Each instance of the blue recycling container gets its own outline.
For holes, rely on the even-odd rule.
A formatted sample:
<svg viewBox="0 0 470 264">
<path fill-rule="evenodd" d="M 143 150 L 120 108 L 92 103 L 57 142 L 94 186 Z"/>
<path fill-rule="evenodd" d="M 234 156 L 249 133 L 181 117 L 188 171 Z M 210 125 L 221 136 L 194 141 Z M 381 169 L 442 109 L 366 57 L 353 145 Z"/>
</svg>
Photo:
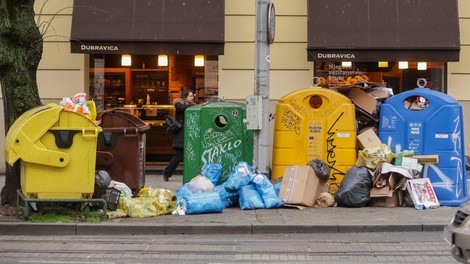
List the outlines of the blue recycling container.
<svg viewBox="0 0 470 264">
<path fill-rule="evenodd" d="M 467 195 L 463 117 L 461 105 L 453 98 L 443 93 L 425 88 L 415 88 L 392 97 L 383 103 L 380 109 L 379 132 L 379 137 L 383 143 L 389 145 L 395 154 L 405 150 L 413 150 L 415 155 L 438 155 L 438 164 L 425 164 L 421 176 L 429 178 L 441 205 L 446 206 L 458 206 L 464 202 Z"/>
</svg>

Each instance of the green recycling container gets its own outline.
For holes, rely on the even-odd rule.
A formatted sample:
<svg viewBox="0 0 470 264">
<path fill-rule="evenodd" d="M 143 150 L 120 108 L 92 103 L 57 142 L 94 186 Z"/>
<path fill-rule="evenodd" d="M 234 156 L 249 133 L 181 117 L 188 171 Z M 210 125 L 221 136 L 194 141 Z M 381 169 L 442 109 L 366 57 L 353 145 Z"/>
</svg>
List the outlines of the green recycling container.
<svg viewBox="0 0 470 264">
<path fill-rule="evenodd" d="M 220 102 L 213 102 L 195 106 L 189 108 L 185 111 L 184 128 L 184 160 L 183 183 L 187 183 L 201 172 L 202 167 L 207 163 L 217 163 L 222 165 L 222 174 L 219 183 L 226 181 L 231 171 L 239 162 L 244 161 L 251 165 L 253 164 L 253 131 L 247 129 L 246 121 L 246 107 L 242 104 L 231 102 L 224 101 Z"/>
</svg>

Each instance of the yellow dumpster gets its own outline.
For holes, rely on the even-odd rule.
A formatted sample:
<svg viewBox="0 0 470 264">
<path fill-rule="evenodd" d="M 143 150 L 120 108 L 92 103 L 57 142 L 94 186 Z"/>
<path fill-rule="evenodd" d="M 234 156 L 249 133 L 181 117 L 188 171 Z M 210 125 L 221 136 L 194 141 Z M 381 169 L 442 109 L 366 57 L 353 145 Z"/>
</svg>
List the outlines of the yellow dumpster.
<svg viewBox="0 0 470 264">
<path fill-rule="evenodd" d="M 295 91 L 281 98 L 276 107 L 273 153 L 273 159 L 272 180 L 283 176 L 285 167 L 295 165 L 306 165 L 310 161 L 316 159 L 324 160 L 331 167 L 329 181 L 330 187 L 329 193 L 335 194 L 348 169 L 355 165 L 357 156 L 356 149 L 356 121 L 354 104 L 345 96 L 335 91 L 318 87 L 312 87 Z"/>
<path fill-rule="evenodd" d="M 23 194 L 27 198 L 50 199 L 74 199 L 91 198 L 94 190 L 94 179 L 96 156 L 97 138 L 102 129 L 96 125 L 87 117 L 75 112 L 65 110 L 57 104 L 50 104 L 29 109 L 15 121 L 8 132 L 5 140 L 4 151 L 6 162 L 11 166 L 20 159 L 21 175 L 21 186 Z"/>
</svg>

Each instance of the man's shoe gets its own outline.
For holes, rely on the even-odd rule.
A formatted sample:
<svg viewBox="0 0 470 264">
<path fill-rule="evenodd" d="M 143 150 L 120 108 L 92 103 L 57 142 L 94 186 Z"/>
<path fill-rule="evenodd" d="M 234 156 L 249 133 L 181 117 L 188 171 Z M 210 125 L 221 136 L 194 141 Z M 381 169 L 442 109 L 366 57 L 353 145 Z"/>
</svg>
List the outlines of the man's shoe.
<svg viewBox="0 0 470 264">
<path fill-rule="evenodd" d="M 167 175 L 163 175 L 164 182 L 165 181 L 169 181 L 169 177 Z"/>
</svg>

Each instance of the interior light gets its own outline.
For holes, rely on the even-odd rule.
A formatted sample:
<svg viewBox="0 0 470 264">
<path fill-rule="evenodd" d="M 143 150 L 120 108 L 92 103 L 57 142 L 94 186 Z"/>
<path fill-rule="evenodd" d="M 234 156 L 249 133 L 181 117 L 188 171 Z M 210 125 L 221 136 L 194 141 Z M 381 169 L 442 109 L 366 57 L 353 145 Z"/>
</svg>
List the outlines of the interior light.
<svg viewBox="0 0 470 264">
<path fill-rule="evenodd" d="M 158 55 L 158 66 L 168 66 L 168 55 Z"/>
<path fill-rule="evenodd" d="M 131 55 L 127 54 L 123 54 L 121 58 L 121 66 L 131 66 L 132 62 Z"/>
<path fill-rule="evenodd" d="M 194 66 L 195 66 L 199 67 L 204 66 L 204 55 L 195 55 L 194 58 Z"/>
<path fill-rule="evenodd" d="M 399 65 L 398 68 L 401 69 L 408 69 L 408 61 L 399 61 Z"/>
<path fill-rule="evenodd" d="M 378 63 L 378 67 L 381 68 L 387 68 L 388 66 L 388 61 L 379 61 Z"/>
<path fill-rule="evenodd" d="M 417 67 L 418 70 L 427 70 L 427 62 L 418 62 Z"/>
<path fill-rule="evenodd" d="M 352 62 L 350 61 L 343 61 L 342 63 L 342 67 L 348 68 L 352 67 Z"/>
</svg>

